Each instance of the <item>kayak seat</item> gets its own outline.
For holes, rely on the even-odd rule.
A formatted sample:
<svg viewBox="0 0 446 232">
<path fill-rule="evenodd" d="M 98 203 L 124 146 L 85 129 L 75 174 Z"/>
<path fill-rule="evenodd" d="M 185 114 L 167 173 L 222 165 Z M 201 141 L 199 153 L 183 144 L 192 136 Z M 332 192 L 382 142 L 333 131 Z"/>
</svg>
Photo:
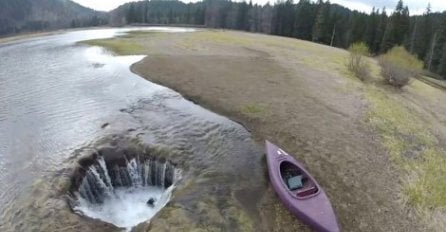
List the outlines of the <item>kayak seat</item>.
<svg viewBox="0 0 446 232">
<path fill-rule="evenodd" d="M 289 189 L 292 191 L 299 189 L 303 187 L 303 176 L 301 175 L 296 175 L 298 176 L 294 176 L 287 179 L 287 184 Z"/>
<path fill-rule="evenodd" d="M 298 190 L 297 192 L 297 196 L 300 197 L 306 197 L 317 193 L 318 192 L 318 188 L 314 185 L 309 185 L 311 186 L 308 186 Z"/>
</svg>

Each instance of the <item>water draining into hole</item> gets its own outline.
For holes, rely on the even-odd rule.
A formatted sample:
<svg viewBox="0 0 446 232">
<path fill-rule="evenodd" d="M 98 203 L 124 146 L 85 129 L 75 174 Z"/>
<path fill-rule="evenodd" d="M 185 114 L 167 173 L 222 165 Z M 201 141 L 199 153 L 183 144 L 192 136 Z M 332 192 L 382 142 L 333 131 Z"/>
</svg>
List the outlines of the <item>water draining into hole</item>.
<svg viewBox="0 0 446 232">
<path fill-rule="evenodd" d="M 72 202 L 72 207 L 75 212 L 88 217 L 101 220 L 115 225 L 119 227 L 129 228 L 137 225 L 151 218 L 169 202 L 173 188 L 180 175 L 180 171 L 172 164 L 168 161 L 157 160 L 152 157 L 141 161 L 139 155 L 129 160 L 125 157 L 118 161 L 113 161 L 107 162 L 102 156 L 98 156 L 89 167 L 84 167 L 84 175 L 73 194 L 74 198 Z"/>
</svg>

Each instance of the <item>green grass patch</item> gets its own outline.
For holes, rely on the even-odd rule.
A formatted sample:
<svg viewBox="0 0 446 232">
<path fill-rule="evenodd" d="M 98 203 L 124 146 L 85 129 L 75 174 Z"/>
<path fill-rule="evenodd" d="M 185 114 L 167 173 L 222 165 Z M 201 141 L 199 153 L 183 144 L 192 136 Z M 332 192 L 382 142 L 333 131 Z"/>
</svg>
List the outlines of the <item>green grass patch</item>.
<svg viewBox="0 0 446 232">
<path fill-rule="evenodd" d="M 105 48 L 109 50 L 118 55 L 133 55 L 142 54 L 143 46 L 142 46 L 138 44 L 133 41 L 122 38 L 113 38 L 111 39 L 98 39 L 82 41 L 79 43 L 86 44 L 92 46 L 100 46 Z"/>
<path fill-rule="evenodd" d="M 238 229 L 237 231 L 244 232 L 249 232 L 254 231 L 253 225 L 253 221 L 251 220 L 247 214 L 247 213 L 240 209 L 235 207 L 230 207 L 230 208 L 226 210 L 230 216 L 230 219 L 237 221 Z"/>
<path fill-rule="evenodd" d="M 245 105 L 240 109 L 241 113 L 250 116 L 259 116 L 263 114 L 266 110 L 266 107 L 260 104 L 247 104 L 249 105 Z"/>
<path fill-rule="evenodd" d="M 446 153 L 438 146 L 439 140 L 431 133 L 431 127 L 428 122 L 424 121 L 414 112 L 412 112 L 396 98 L 383 89 L 379 89 L 374 86 L 369 86 L 366 91 L 366 96 L 372 106 L 367 116 L 369 123 L 375 127 L 379 133 L 382 141 L 384 145 L 390 154 L 393 161 L 407 174 L 407 178 L 403 179 L 403 192 L 409 204 L 425 209 L 442 209 L 446 207 Z"/>
<path fill-rule="evenodd" d="M 191 41 L 189 41 L 194 43 L 198 40 L 209 42 L 214 42 L 226 44 L 241 45 L 247 45 L 251 44 L 255 40 L 249 37 L 243 36 L 231 32 L 217 31 L 205 31 L 203 32 L 196 32 L 191 38 L 190 37 Z"/>
<path fill-rule="evenodd" d="M 124 34 L 119 36 L 119 38 L 148 38 L 159 37 L 164 35 L 166 34 L 162 32 L 150 31 L 129 31 Z"/>
<path fill-rule="evenodd" d="M 444 152 L 434 148 L 430 148 L 424 152 L 422 162 L 410 162 L 406 167 L 411 169 L 412 174 L 408 180 L 403 190 L 408 197 L 408 201 L 416 206 L 422 207 L 426 209 L 445 209 L 446 205 L 446 158 Z"/>
<path fill-rule="evenodd" d="M 103 39 L 99 39 L 89 40 L 78 42 L 80 43 L 89 45 L 94 46 L 100 46 L 105 48 L 117 55 L 143 55 L 146 49 L 144 45 L 146 41 L 152 38 L 158 38 L 166 34 L 161 32 L 145 31 L 130 31 L 115 38 Z"/>
</svg>

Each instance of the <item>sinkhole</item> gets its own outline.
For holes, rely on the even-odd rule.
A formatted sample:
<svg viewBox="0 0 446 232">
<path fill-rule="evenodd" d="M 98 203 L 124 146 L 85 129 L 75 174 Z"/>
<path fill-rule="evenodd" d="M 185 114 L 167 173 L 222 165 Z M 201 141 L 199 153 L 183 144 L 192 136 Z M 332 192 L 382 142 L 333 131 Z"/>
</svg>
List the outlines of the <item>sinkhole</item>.
<svg viewBox="0 0 446 232">
<path fill-rule="evenodd" d="M 104 221 L 113 224 L 118 227 L 126 228 L 130 228 L 150 219 L 168 203 L 176 183 L 181 176 L 180 171 L 173 163 L 163 158 L 160 158 L 146 152 L 137 152 L 133 150 L 114 149 L 103 149 L 93 153 L 93 154 L 78 161 L 79 166 L 75 171 L 71 180 L 71 186 L 69 194 L 69 203 L 73 211 L 80 215 Z"/>
</svg>

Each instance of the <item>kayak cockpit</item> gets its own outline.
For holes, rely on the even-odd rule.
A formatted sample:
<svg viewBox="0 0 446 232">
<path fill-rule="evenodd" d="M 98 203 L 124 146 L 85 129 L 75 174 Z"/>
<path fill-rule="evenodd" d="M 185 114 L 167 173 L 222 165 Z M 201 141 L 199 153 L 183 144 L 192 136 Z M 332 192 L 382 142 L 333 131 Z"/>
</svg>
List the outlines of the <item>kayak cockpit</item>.
<svg viewBox="0 0 446 232">
<path fill-rule="evenodd" d="M 292 192 L 295 197 L 302 198 L 307 198 L 316 195 L 319 191 L 317 186 L 311 178 L 297 166 L 292 163 L 287 161 L 283 161 L 280 165 L 280 174 L 283 181 L 288 190 Z"/>
</svg>

